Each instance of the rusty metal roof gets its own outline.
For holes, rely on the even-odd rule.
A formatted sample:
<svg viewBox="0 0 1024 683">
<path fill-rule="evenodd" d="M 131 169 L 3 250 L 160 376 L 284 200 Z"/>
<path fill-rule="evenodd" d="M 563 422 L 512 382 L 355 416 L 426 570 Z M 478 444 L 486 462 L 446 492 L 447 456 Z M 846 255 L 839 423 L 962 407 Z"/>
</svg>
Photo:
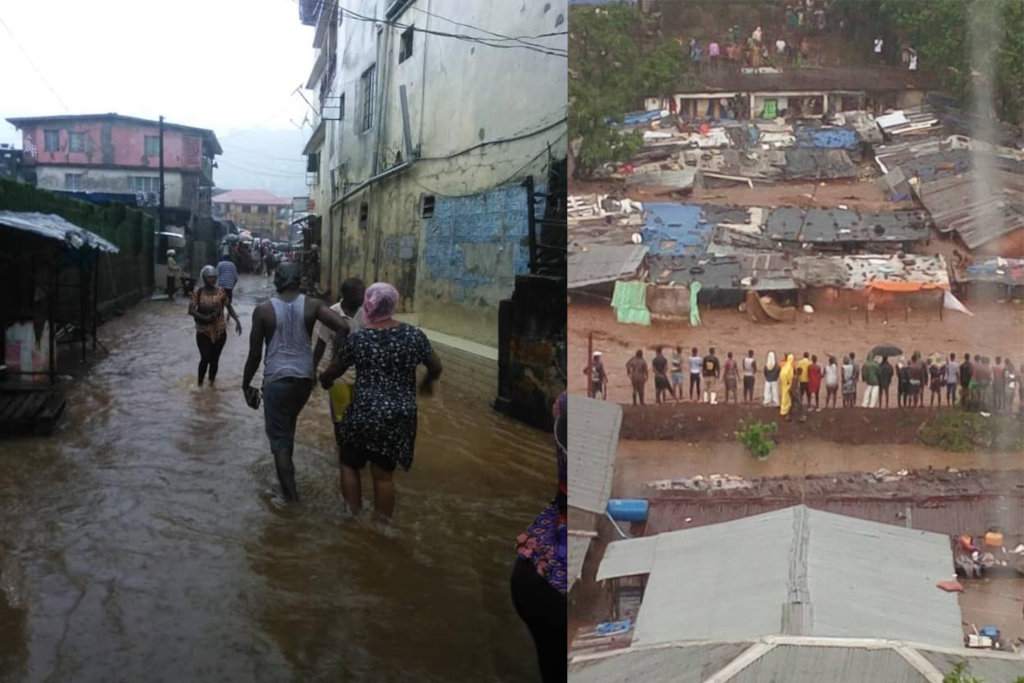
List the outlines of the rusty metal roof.
<svg viewBox="0 0 1024 683">
<path fill-rule="evenodd" d="M 568 289 L 572 289 L 637 277 L 642 264 L 649 251 L 647 246 L 634 244 L 621 246 L 605 245 L 592 245 L 570 252 L 568 256 Z"/>
<path fill-rule="evenodd" d="M 946 233 L 956 231 L 969 249 L 973 249 L 1004 235 L 1024 227 L 1024 180 L 1017 174 L 997 169 L 991 171 L 991 181 L 982 181 L 976 169 L 956 176 L 923 183 L 917 191 L 922 203 L 931 214 L 934 223 L 939 231 Z"/>
</svg>

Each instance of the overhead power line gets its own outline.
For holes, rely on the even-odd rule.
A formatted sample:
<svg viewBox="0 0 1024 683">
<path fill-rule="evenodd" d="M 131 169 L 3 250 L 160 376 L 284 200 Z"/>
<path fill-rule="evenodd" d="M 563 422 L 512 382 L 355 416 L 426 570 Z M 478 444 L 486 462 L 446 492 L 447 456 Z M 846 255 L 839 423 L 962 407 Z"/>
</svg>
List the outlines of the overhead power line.
<svg viewBox="0 0 1024 683">
<path fill-rule="evenodd" d="M 17 40 L 10 28 L 4 20 L 0 17 L 0 22 L 10 36 L 14 45 L 18 48 L 37 74 L 42 82 L 50 91 L 65 110 L 66 112 L 71 113 L 70 109 L 56 91 L 50 84 L 25 50 Z"/>
</svg>

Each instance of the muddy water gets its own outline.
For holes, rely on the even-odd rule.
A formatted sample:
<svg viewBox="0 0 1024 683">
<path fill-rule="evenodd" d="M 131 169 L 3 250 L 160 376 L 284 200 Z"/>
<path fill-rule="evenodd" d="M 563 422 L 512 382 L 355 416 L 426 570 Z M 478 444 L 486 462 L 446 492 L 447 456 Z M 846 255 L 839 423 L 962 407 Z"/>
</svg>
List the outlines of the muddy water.
<svg viewBox="0 0 1024 683">
<path fill-rule="evenodd" d="M 51 439 L 0 442 L 0 679 L 13 682 L 44 681 L 527 681 L 536 679 L 531 641 L 510 605 L 508 586 L 515 537 L 531 521 L 553 489 L 554 464 L 547 436 L 494 415 L 486 406 L 468 406 L 444 386 L 433 399 L 422 400 L 416 463 L 410 473 L 398 472 L 396 524 L 389 528 L 343 515 L 325 393 L 317 389 L 301 418 L 295 458 L 302 505 L 281 511 L 273 503 L 276 480 L 259 413 L 246 408 L 239 389 L 248 338 L 229 336 L 216 389 L 193 390 L 198 353 L 183 300 L 175 303 L 145 302 L 103 329 L 111 354 L 68 387 L 71 416 L 62 431 Z M 266 294 L 263 279 L 243 278 L 235 300 L 246 330 L 253 305 Z"/>
</svg>

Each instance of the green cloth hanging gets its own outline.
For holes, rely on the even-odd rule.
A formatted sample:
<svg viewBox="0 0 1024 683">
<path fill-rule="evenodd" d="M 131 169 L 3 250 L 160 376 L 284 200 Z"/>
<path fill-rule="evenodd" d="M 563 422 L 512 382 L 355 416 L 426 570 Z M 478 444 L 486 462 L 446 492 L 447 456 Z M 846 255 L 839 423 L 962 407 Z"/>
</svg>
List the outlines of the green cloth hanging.
<svg viewBox="0 0 1024 683">
<path fill-rule="evenodd" d="M 612 303 L 612 307 L 616 309 L 618 323 L 645 325 L 649 326 L 651 322 L 651 317 L 646 305 L 646 293 L 647 283 L 640 281 L 617 281 L 615 285 Z"/>
<path fill-rule="evenodd" d="M 703 286 L 698 282 L 693 282 L 690 286 L 690 322 L 691 326 L 700 326 L 701 322 L 700 321 L 698 301 L 698 294 Z"/>
</svg>

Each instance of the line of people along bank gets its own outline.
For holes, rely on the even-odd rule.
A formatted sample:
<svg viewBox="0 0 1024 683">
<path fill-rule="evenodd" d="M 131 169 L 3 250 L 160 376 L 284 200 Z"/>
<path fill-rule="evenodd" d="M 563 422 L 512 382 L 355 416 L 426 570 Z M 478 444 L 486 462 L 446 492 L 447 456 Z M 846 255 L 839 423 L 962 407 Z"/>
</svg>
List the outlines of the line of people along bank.
<svg viewBox="0 0 1024 683">
<path fill-rule="evenodd" d="M 760 368 L 752 348 L 740 359 L 731 350 L 721 360 L 712 346 L 703 356 L 695 346 L 687 357 L 680 345 L 667 357 L 663 347 L 658 348 L 649 365 L 641 349 L 624 366 L 632 388 L 632 403 L 644 405 L 647 384 L 654 379 L 655 402 L 741 403 L 755 404 L 757 379 L 761 378 L 760 402 L 765 406 L 784 408 L 787 402 L 800 409 L 820 410 L 824 407 L 849 407 L 857 406 L 858 386 L 865 385 L 860 405 L 865 408 L 888 408 L 895 384 L 895 405 L 902 407 L 936 407 L 958 405 L 968 408 L 1004 412 L 1012 412 L 1016 396 L 1024 407 L 1024 387 L 1010 358 L 996 356 L 994 362 L 988 357 L 970 353 L 924 356 L 917 351 L 908 358 L 900 354 L 892 363 L 889 356 L 870 357 L 862 366 L 853 351 L 841 356 L 827 355 L 820 364 L 817 355 L 805 351 L 797 361 L 793 354 L 768 352 Z M 590 377 L 589 395 L 607 399 L 608 375 L 602 360 L 603 354 L 598 350 L 585 371 Z"/>
</svg>

